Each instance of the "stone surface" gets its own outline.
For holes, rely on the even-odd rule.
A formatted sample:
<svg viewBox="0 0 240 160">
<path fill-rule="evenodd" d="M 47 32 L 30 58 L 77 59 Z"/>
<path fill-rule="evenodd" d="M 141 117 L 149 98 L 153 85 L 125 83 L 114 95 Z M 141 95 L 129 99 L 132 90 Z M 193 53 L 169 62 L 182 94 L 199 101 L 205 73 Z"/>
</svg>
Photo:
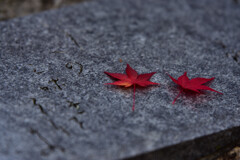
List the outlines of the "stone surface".
<svg viewBox="0 0 240 160">
<path fill-rule="evenodd" d="M 187 157 L 178 155 L 178 159 L 194 159 L 214 152 L 228 143 L 239 140 L 240 112 L 240 80 L 240 69 L 238 55 L 240 48 L 240 11 L 238 1 L 210 1 L 206 0 L 198 1 L 186 0 L 182 1 L 132 0 L 101 0 L 81 4 L 57 10 L 45 12 L 0 23 L 0 151 L 0 160 L 65 160 L 89 159 L 106 160 L 128 158 L 144 154 L 151 156 L 152 151 L 164 151 L 165 156 L 176 154 L 191 146 Z M 144 89 L 137 88 L 135 113 L 131 112 L 133 90 L 102 85 L 112 81 L 102 72 L 123 72 L 126 66 L 127 62 L 140 73 L 156 71 L 158 73 L 152 77 L 152 81 L 161 83 L 161 87 L 152 87 Z M 177 88 L 165 73 L 167 72 L 175 77 L 180 76 L 184 71 L 188 71 L 189 77 L 216 77 L 211 87 L 225 94 L 221 95 L 211 92 L 200 95 L 182 95 L 173 107 L 171 103 L 178 92 Z"/>
</svg>

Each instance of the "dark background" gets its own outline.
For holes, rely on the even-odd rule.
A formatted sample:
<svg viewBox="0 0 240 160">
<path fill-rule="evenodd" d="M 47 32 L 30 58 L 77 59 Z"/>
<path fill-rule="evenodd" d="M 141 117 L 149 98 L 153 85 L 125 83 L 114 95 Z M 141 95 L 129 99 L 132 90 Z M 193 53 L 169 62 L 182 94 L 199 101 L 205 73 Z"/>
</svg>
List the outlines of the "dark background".
<svg viewBox="0 0 240 160">
<path fill-rule="evenodd" d="M 33 13 L 36 13 L 45 10 L 62 7 L 65 6 L 80 2 L 87 1 L 85 0 L 0 0 L 0 21 L 5 20 L 16 17 L 23 16 Z"/>
</svg>

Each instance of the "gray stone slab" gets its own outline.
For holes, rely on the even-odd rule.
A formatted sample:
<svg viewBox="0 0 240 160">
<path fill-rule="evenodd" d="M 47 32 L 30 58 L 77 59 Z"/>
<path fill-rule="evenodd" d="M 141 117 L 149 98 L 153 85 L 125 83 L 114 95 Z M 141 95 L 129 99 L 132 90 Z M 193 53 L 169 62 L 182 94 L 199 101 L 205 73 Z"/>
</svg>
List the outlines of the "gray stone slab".
<svg viewBox="0 0 240 160">
<path fill-rule="evenodd" d="M 168 159 L 174 159 L 174 155 L 181 159 L 193 159 L 208 155 L 229 143 L 239 140 L 240 112 L 240 80 L 240 69 L 238 55 L 240 48 L 240 6 L 234 1 L 226 0 L 210 1 L 206 0 L 196 1 L 186 0 L 182 1 L 132 0 L 104 0 L 83 3 L 69 7 L 41 13 L 0 23 L 0 142 L 0 160 L 79 160 L 89 160 L 93 159 L 106 160 L 127 158 L 140 155 L 157 156 Z M 102 85 L 112 81 L 102 72 L 124 72 L 127 62 L 140 73 L 157 71 L 151 80 L 155 82 L 161 83 L 160 87 L 151 87 L 144 89 L 137 88 L 135 113 L 131 111 L 133 90 Z M 225 94 L 221 95 L 211 92 L 193 96 L 184 94 L 179 98 L 174 106 L 170 104 L 179 91 L 165 72 L 175 77 L 182 75 L 186 70 L 190 78 L 199 76 L 204 77 L 216 77 L 211 87 Z"/>
</svg>

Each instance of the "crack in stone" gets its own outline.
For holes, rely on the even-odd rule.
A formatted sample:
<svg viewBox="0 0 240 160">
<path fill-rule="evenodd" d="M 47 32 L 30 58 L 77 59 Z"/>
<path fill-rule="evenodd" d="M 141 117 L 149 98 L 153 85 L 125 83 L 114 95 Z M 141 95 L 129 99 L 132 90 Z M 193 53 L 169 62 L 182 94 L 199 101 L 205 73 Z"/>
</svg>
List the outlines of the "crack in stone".
<svg viewBox="0 0 240 160">
<path fill-rule="evenodd" d="M 57 130 L 61 130 L 63 132 L 67 135 L 70 136 L 70 134 L 67 130 L 60 126 L 57 126 L 55 122 L 54 121 L 50 119 L 49 121 L 53 127 Z"/>
<path fill-rule="evenodd" d="M 233 58 L 237 63 L 238 61 L 238 59 L 239 55 L 235 54 L 233 57 Z"/>
<path fill-rule="evenodd" d="M 66 63 L 65 67 L 69 69 L 72 69 L 73 67 L 73 63 L 71 62 L 67 62 L 69 63 Z M 80 75 L 82 73 L 83 69 L 83 68 L 82 64 L 81 64 L 77 62 L 74 63 L 78 65 L 79 65 L 80 69 L 78 74 Z"/>
<path fill-rule="evenodd" d="M 77 62 L 74 62 L 80 66 L 79 76 L 82 72 L 83 70 L 83 65 Z"/>
<path fill-rule="evenodd" d="M 36 69 L 32 70 L 37 74 L 41 74 L 45 71 L 36 72 L 38 71 Z"/>
<path fill-rule="evenodd" d="M 58 79 L 54 79 L 52 78 L 49 82 L 49 83 L 53 82 L 61 91 L 62 89 L 61 87 L 58 83 Z"/>
<path fill-rule="evenodd" d="M 34 98 L 31 98 L 33 102 L 33 103 L 36 107 L 37 105 L 40 110 L 42 114 L 43 112 L 44 115 L 48 115 L 48 114 L 44 109 L 42 106 L 42 105 L 35 103 L 38 101 Z"/>
<path fill-rule="evenodd" d="M 71 122 L 72 120 L 77 123 L 78 123 L 81 129 L 84 129 L 83 124 L 83 122 L 78 120 L 75 116 L 69 119 Z"/>
<path fill-rule="evenodd" d="M 81 109 L 80 108 L 79 104 L 81 103 L 75 103 L 71 101 L 67 101 L 69 104 L 68 108 L 69 106 L 69 108 L 73 107 L 77 109 L 77 110 Z M 78 114 L 82 114 L 86 112 L 83 110 L 82 111 L 78 111 L 77 113 Z"/>
<path fill-rule="evenodd" d="M 82 114 L 86 112 L 84 111 L 79 111 L 78 114 Z"/>
<path fill-rule="evenodd" d="M 55 53 L 59 53 L 63 54 L 65 52 L 57 50 L 55 51 L 49 52 L 53 54 Z"/>
<path fill-rule="evenodd" d="M 41 87 L 39 88 L 45 91 L 48 91 L 50 89 L 47 87 Z"/>
<path fill-rule="evenodd" d="M 220 41 L 216 42 L 224 49 L 228 48 L 227 47 L 225 43 L 224 45 L 224 42 Z"/>
<path fill-rule="evenodd" d="M 52 120 L 50 119 L 48 120 L 53 127 L 54 128 L 57 130 L 60 130 L 67 135 L 70 136 L 70 132 L 69 132 L 61 126 L 57 126 L 55 122 Z M 40 111 L 45 115 L 48 117 L 49 117 L 48 113 L 45 111 L 41 105 L 36 103 L 38 101 L 34 98 L 32 98 L 33 104 L 39 107 Z"/>
<path fill-rule="evenodd" d="M 67 36 L 68 36 L 75 45 L 79 48 L 80 48 L 80 46 L 76 40 L 70 33 L 66 32 L 65 31 L 66 35 Z"/>
<path fill-rule="evenodd" d="M 75 103 L 71 101 L 67 101 L 69 104 L 69 108 L 73 107 L 77 109 L 79 109 L 80 106 L 78 105 L 81 103 Z"/>
<path fill-rule="evenodd" d="M 73 68 L 72 64 L 73 63 L 69 62 L 65 65 L 67 67 L 65 68 L 72 69 Z"/>
<path fill-rule="evenodd" d="M 47 139 L 38 132 L 38 130 L 31 128 L 30 129 L 30 133 L 34 135 L 37 135 L 41 141 L 43 141 L 48 147 L 51 151 L 55 151 L 57 149 L 61 151 L 61 152 L 65 152 L 65 148 L 61 147 L 63 146 L 55 145 L 51 144 Z"/>
<path fill-rule="evenodd" d="M 239 51 L 235 53 L 228 53 L 230 52 L 226 53 L 226 55 L 228 58 L 232 58 L 233 60 L 239 64 L 240 64 L 240 51 Z"/>
</svg>

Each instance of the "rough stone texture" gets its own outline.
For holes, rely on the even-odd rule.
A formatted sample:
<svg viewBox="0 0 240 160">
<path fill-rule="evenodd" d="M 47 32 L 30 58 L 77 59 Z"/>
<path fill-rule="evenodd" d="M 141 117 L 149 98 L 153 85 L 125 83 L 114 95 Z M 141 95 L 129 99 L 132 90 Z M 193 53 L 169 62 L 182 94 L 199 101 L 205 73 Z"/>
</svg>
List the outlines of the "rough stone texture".
<svg viewBox="0 0 240 160">
<path fill-rule="evenodd" d="M 193 159 L 201 157 L 216 151 L 220 145 L 226 144 L 225 139 L 233 141 L 239 140 L 240 112 L 240 69 L 238 55 L 240 48 L 240 7 L 237 1 L 223 0 L 213 1 L 203 0 L 199 1 L 185 0 L 181 1 L 135 0 L 104 0 L 88 2 L 73 6 L 0 23 L 0 151 L 0 160 L 79 160 L 89 160 L 93 159 L 106 160 L 126 158 L 144 154 L 149 154 L 153 151 L 164 150 L 165 154 L 168 150 L 184 151 L 184 147 L 175 147 L 188 142 L 193 146 L 188 155 L 183 156 L 179 155 L 178 159 Z M 106 82 L 112 82 L 102 71 L 117 72 L 123 72 L 126 66 L 127 62 L 140 73 L 155 71 L 158 73 L 153 76 L 152 81 L 161 83 L 161 87 L 152 87 L 145 89 L 137 88 L 136 99 L 136 109 L 134 114 L 131 110 L 132 102 L 132 88 L 126 89 L 102 85 Z M 186 70 L 191 78 L 199 76 L 204 77 L 216 77 L 211 87 L 225 94 L 221 95 L 211 92 L 200 95 L 182 95 L 173 107 L 171 103 L 178 92 L 177 88 L 165 73 L 167 72 L 176 77 L 180 76 Z M 199 138 L 208 143 L 201 143 L 201 148 L 197 148 Z M 212 149 L 202 150 L 207 146 Z M 216 136 L 210 139 L 211 135 Z M 119 59 L 123 60 L 122 64 Z"/>
</svg>

